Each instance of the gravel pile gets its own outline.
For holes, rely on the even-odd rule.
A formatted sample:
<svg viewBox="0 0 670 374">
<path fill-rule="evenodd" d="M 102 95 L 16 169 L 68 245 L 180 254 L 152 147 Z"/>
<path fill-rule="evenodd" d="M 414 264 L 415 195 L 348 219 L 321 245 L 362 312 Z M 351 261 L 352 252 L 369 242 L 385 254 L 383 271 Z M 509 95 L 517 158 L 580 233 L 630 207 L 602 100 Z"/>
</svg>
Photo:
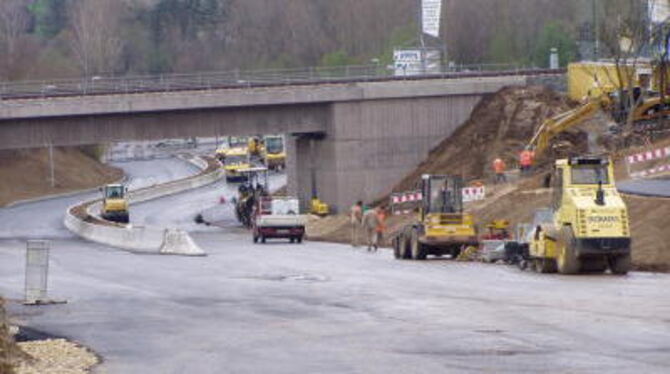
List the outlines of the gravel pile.
<svg viewBox="0 0 670 374">
<path fill-rule="evenodd" d="M 18 343 L 19 347 L 33 359 L 22 363 L 15 369 L 17 374 L 85 374 L 90 372 L 90 369 L 99 363 L 99 359 L 92 353 L 85 348 L 63 339 L 53 339 L 49 340 L 34 341 Z"/>
</svg>

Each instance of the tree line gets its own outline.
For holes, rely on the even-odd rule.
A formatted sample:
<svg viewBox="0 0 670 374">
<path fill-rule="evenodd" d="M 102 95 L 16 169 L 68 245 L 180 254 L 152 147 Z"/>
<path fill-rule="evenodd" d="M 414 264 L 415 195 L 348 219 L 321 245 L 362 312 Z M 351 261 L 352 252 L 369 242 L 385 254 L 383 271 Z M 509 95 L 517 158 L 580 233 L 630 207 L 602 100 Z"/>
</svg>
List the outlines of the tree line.
<svg viewBox="0 0 670 374">
<path fill-rule="evenodd" d="M 105 75 L 149 74 L 240 69 L 275 68 L 349 64 L 389 63 L 395 46 L 412 46 L 417 44 L 418 0 L 1 0 L 0 5 L 0 80 L 10 80 Z M 542 66 L 548 63 L 548 52 L 551 47 L 559 47 L 562 63 L 578 58 L 577 41 L 580 26 L 575 17 L 580 4 L 589 0 L 445 0 L 442 39 L 428 41 L 431 45 L 446 46 L 450 60 L 460 64 L 485 63 L 513 63 Z"/>
</svg>

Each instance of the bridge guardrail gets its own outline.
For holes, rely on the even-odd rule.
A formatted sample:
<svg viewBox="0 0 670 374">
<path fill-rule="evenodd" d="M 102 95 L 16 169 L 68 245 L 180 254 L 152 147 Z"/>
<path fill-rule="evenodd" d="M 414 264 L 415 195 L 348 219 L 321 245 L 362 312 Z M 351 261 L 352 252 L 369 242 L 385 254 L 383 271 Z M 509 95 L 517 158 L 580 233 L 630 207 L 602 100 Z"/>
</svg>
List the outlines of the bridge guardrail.
<svg viewBox="0 0 670 374">
<path fill-rule="evenodd" d="M 505 64 L 481 64 L 477 65 L 459 65 L 446 67 L 440 71 L 416 75 L 412 74 L 397 75 L 391 70 L 379 65 L 360 65 L 269 70 L 213 72 L 205 73 L 121 77 L 109 76 L 98 76 L 82 78 L 34 81 L 4 82 L 0 83 L 0 106 L 5 101 L 70 96 L 84 96 L 201 90 L 262 87 L 273 86 L 396 80 L 418 80 L 423 79 L 477 77 L 508 75 L 556 74 L 566 71 L 562 69 L 544 69 Z"/>
</svg>

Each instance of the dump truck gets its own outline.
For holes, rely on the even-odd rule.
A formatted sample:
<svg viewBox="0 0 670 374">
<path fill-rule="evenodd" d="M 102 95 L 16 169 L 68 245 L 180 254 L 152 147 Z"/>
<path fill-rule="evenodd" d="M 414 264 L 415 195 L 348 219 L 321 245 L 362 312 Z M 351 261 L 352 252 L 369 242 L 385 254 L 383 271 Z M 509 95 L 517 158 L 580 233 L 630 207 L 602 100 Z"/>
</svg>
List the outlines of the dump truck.
<svg viewBox="0 0 670 374">
<path fill-rule="evenodd" d="M 307 221 L 305 216 L 300 214 L 299 207 L 299 200 L 294 197 L 266 196 L 262 196 L 257 200 L 253 215 L 252 233 L 253 243 L 265 243 L 267 239 L 281 238 L 288 239 L 292 242 L 302 243 L 305 232 L 305 228 Z"/>
<path fill-rule="evenodd" d="M 477 231 L 473 215 L 464 212 L 463 205 L 463 181 L 461 177 L 444 175 L 423 175 L 419 183 L 417 195 L 417 217 L 416 221 L 404 227 L 400 231 L 392 240 L 395 258 L 402 259 L 424 260 L 429 255 L 441 256 L 447 254 L 456 259 L 463 249 L 469 246 L 477 247 L 478 243 Z"/>
<path fill-rule="evenodd" d="M 103 196 L 101 210 L 100 214 L 103 219 L 114 222 L 123 223 L 129 223 L 129 205 L 127 197 L 127 188 L 121 184 L 110 184 L 100 188 Z"/>
<path fill-rule="evenodd" d="M 264 138 L 264 145 L 261 156 L 268 169 L 273 170 L 280 170 L 285 168 L 286 162 L 286 155 L 283 136 L 279 135 L 269 135 Z"/>
<path fill-rule="evenodd" d="M 247 147 L 238 147 L 229 149 L 226 155 L 223 167 L 224 169 L 227 182 L 233 182 L 246 181 L 248 176 L 248 175 L 242 172 L 242 170 L 249 169 L 251 165 L 250 155 Z"/>
<path fill-rule="evenodd" d="M 626 274 L 631 266 L 631 240 L 627 208 L 615 186 L 612 162 L 606 157 L 585 156 L 556 160 L 552 182 L 552 204 L 550 208 L 537 211 L 533 222 L 533 230 L 529 242 L 528 262 L 535 271 L 546 273 L 559 272 L 563 274 L 572 274 L 584 272 L 603 272 L 608 268 L 615 274 Z"/>
</svg>

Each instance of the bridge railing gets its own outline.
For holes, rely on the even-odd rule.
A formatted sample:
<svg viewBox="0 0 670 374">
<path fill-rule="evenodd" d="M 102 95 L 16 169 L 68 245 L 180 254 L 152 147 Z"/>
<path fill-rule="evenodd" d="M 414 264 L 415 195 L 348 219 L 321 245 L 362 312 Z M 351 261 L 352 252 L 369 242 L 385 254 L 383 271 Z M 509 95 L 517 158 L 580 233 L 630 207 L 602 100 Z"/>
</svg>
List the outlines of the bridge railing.
<svg viewBox="0 0 670 374">
<path fill-rule="evenodd" d="M 398 73 L 397 71 L 378 64 L 372 65 L 352 65 L 329 67 L 318 67 L 245 71 L 237 70 L 222 72 L 117 77 L 113 76 L 96 76 L 85 78 L 8 82 L 0 82 L 0 99 L 7 100 L 67 96 L 106 95 L 152 92 L 162 92 L 272 86 L 348 82 L 437 78 L 441 77 L 486 76 L 504 75 L 524 73 L 539 74 L 544 72 L 555 73 L 560 71 L 504 64 L 453 65 L 436 72 L 417 74 L 411 71 Z"/>
</svg>

